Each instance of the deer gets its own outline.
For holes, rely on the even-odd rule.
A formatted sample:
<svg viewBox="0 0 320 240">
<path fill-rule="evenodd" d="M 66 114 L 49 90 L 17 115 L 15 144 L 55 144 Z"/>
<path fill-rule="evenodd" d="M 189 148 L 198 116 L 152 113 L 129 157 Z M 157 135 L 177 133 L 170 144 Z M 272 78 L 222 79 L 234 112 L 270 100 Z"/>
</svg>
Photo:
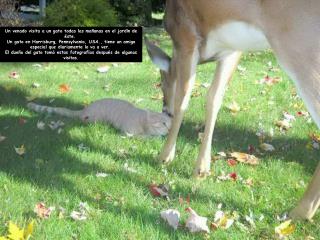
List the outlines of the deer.
<svg viewBox="0 0 320 240">
<path fill-rule="evenodd" d="M 206 97 L 205 130 L 196 163 L 194 174 L 197 178 L 204 178 L 210 174 L 210 169 L 212 137 L 217 117 L 227 85 L 237 67 L 240 58 L 243 52 L 272 49 L 281 67 L 294 82 L 298 92 L 316 124 L 320 129 L 320 0 L 314 0 L 196 0 L 166 0 L 164 26 L 172 41 L 172 57 L 168 56 L 165 52 L 147 39 L 145 39 L 147 50 L 152 61 L 160 70 L 163 95 L 163 112 L 172 117 L 172 124 L 164 146 L 159 155 L 159 160 L 164 163 L 169 163 L 175 158 L 176 142 L 181 124 L 190 99 L 191 92 L 195 82 L 197 64 L 216 61 L 216 69 Z M 319 163 L 303 197 L 289 214 L 290 218 L 311 220 L 320 204 L 320 163 Z"/>
</svg>

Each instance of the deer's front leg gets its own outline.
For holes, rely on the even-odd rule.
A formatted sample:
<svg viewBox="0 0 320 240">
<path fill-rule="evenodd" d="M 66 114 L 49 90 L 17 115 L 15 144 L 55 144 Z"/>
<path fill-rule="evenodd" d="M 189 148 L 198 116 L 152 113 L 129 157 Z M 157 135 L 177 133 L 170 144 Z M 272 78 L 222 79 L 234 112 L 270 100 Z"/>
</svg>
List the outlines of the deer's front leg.
<svg viewBox="0 0 320 240">
<path fill-rule="evenodd" d="M 199 57 L 198 50 L 196 46 L 191 50 L 185 50 L 181 49 L 177 51 L 172 62 L 173 62 L 174 66 L 170 66 L 174 72 L 175 77 L 176 81 L 176 87 L 174 99 L 174 111 L 171 128 L 170 128 L 167 140 L 160 154 L 159 158 L 161 162 L 167 163 L 173 160 L 175 155 L 175 150 L 176 142 L 178 134 L 183 118 L 184 113 L 188 105 L 193 86 L 195 81 L 196 71 L 196 67 L 198 63 Z"/>
<path fill-rule="evenodd" d="M 215 74 L 214 79 L 209 89 L 207 97 L 206 108 L 206 119 L 204 135 L 201 146 L 197 161 L 196 166 L 194 173 L 195 176 L 201 178 L 210 175 L 211 149 L 212 140 L 212 136 L 218 112 L 221 106 L 223 98 L 227 84 L 231 77 L 236 67 L 241 56 L 241 52 L 235 52 L 228 55 L 221 60 L 217 64 L 217 68 Z"/>
</svg>

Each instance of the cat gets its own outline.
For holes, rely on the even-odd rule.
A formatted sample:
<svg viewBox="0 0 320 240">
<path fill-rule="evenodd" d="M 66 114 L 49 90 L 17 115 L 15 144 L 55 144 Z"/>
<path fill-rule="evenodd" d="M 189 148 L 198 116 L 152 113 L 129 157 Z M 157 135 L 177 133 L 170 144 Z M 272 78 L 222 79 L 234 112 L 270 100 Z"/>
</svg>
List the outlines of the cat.
<svg viewBox="0 0 320 240">
<path fill-rule="evenodd" d="M 109 124 L 127 134 L 132 135 L 157 136 L 166 135 L 171 125 L 171 119 L 167 114 L 155 112 L 138 108 L 125 100 L 107 98 L 105 99 L 97 100 L 81 110 L 73 110 L 65 108 L 44 106 L 31 102 L 27 104 L 28 108 L 36 112 L 54 114 L 67 117 L 80 119 L 84 122 L 103 122 Z"/>
</svg>

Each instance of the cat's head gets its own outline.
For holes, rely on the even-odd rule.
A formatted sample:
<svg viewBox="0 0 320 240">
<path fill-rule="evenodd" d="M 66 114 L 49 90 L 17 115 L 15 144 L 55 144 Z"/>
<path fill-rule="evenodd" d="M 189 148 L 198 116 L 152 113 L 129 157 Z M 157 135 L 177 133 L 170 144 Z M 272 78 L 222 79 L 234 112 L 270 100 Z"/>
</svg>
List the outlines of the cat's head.
<svg viewBox="0 0 320 240">
<path fill-rule="evenodd" d="M 154 136 L 162 136 L 167 135 L 169 130 L 171 126 L 171 118 L 165 113 L 161 113 L 149 112 L 147 115 L 146 127 L 146 131 L 147 135 Z"/>
</svg>

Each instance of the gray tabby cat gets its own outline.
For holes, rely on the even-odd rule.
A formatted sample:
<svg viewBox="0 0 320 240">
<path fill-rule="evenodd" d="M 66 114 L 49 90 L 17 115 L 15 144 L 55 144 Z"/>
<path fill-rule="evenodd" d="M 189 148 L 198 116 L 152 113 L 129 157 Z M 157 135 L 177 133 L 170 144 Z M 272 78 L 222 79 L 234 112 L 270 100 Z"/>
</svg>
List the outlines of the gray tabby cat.
<svg viewBox="0 0 320 240">
<path fill-rule="evenodd" d="M 67 117 L 80 119 L 84 122 L 103 122 L 111 125 L 125 133 L 135 135 L 153 136 L 162 135 L 166 135 L 171 125 L 171 119 L 166 113 L 159 113 L 147 110 L 140 109 L 128 102 L 123 100 L 107 98 L 93 102 L 93 103 L 81 110 L 73 110 L 65 108 L 44 106 L 31 102 L 27 104 L 28 108 L 37 112 L 47 113 L 51 113 Z"/>
</svg>

